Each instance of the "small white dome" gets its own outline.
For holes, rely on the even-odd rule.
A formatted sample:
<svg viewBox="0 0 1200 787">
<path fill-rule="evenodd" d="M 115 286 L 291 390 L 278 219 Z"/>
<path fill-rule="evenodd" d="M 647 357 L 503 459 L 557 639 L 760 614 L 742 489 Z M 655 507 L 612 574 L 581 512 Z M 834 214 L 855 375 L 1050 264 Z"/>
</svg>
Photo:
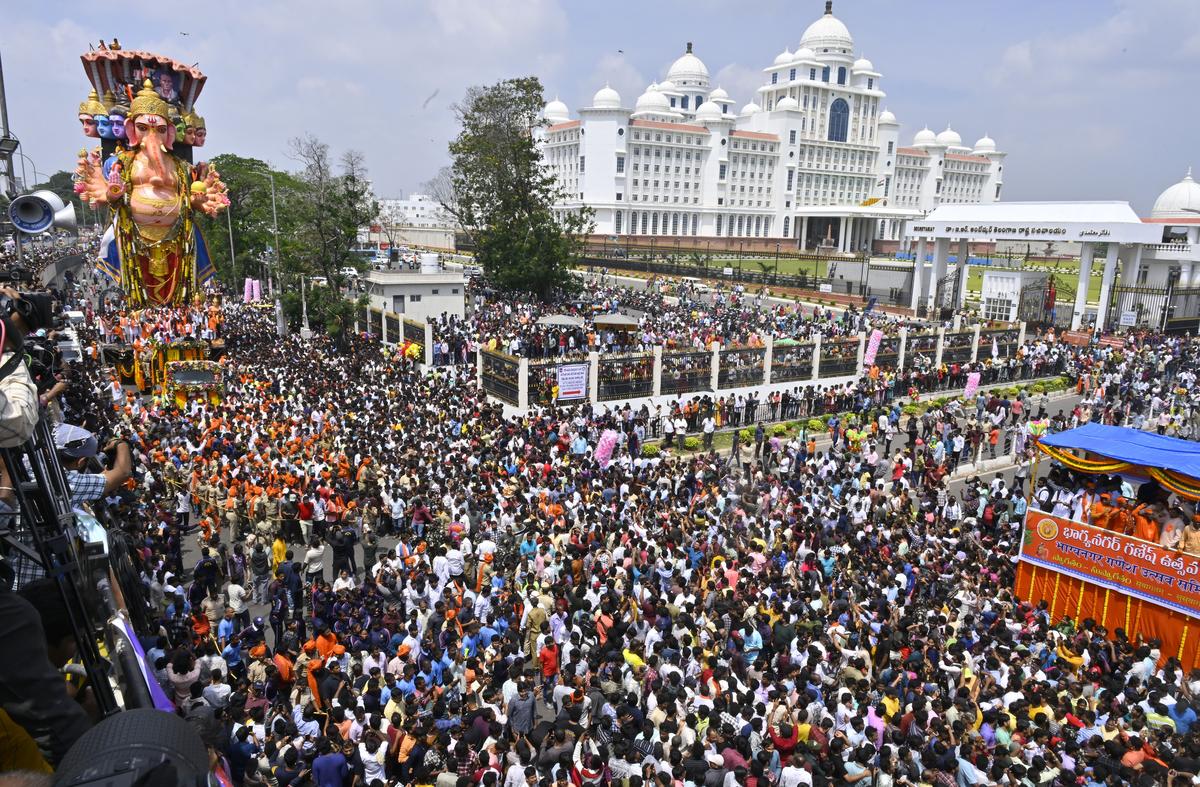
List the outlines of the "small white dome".
<svg viewBox="0 0 1200 787">
<path fill-rule="evenodd" d="M 668 79 L 677 82 L 681 80 L 697 81 L 707 85 L 709 74 L 707 67 L 692 51 L 692 43 L 688 41 L 685 53 L 673 63 L 668 72 Z"/>
<path fill-rule="evenodd" d="M 878 115 L 878 123 L 881 125 L 899 125 L 893 113 L 886 109 L 885 109 Z"/>
<path fill-rule="evenodd" d="M 975 142 L 974 151 L 978 153 L 988 153 L 997 151 L 995 140 L 986 135 Z"/>
<path fill-rule="evenodd" d="M 756 114 L 762 111 L 760 106 L 752 101 L 742 107 L 739 114 L 743 116 Z"/>
<path fill-rule="evenodd" d="M 815 59 L 815 52 L 810 48 L 802 46 L 796 50 L 793 56 L 796 61 L 806 60 L 811 60 Z"/>
<path fill-rule="evenodd" d="M 774 60 L 774 65 L 784 65 L 791 62 L 794 58 L 794 54 L 790 50 L 785 48 L 783 52 L 776 56 Z"/>
<path fill-rule="evenodd" d="M 801 39 L 801 46 L 805 46 L 815 50 L 819 50 L 827 48 L 853 50 L 853 40 L 847 28 L 832 12 L 832 2 L 826 2 L 826 13 L 808 26 Z"/>
<path fill-rule="evenodd" d="M 729 94 L 720 86 L 710 93 L 708 99 L 710 101 L 728 101 L 730 98 Z"/>
<path fill-rule="evenodd" d="M 698 120 L 719 120 L 723 114 L 721 108 L 710 100 L 704 102 L 696 109 L 695 118 Z"/>
<path fill-rule="evenodd" d="M 861 57 L 853 63 L 852 70 L 855 71 L 865 71 L 874 72 L 874 67 L 872 62 L 864 57 Z"/>
<path fill-rule="evenodd" d="M 595 108 L 612 109 L 620 108 L 621 104 L 621 99 L 619 93 L 607 84 L 595 93 L 592 100 L 592 106 Z"/>
<path fill-rule="evenodd" d="M 554 124 L 565 122 L 569 120 L 569 109 L 565 103 L 557 98 L 546 104 L 542 114 L 549 123 Z"/>
<path fill-rule="evenodd" d="M 936 140 L 937 144 L 949 147 L 961 147 L 962 143 L 961 136 L 948 125 L 946 129 L 936 135 Z"/>
<path fill-rule="evenodd" d="M 1200 184 L 1193 180 L 1190 166 L 1185 176 L 1182 180 L 1163 191 L 1155 201 L 1151 214 L 1151 218 L 1181 218 L 1196 219 L 1200 210 Z"/>
<path fill-rule="evenodd" d="M 656 85 L 655 89 L 660 92 L 672 92 L 677 89 L 675 84 L 668 79 Z"/>
<path fill-rule="evenodd" d="M 775 109 L 778 111 L 794 111 L 799 109 L 798 102 L 793 98 L 789 96 L 785 96 L 776 103 Z"/>
<path fill-rule="evenodd" d="M 937 135 L 927 127 L 917 132 L 913 139 L 913 146 L 918 147 L 937 144 Z"/>
<path fill-rule="evenodd" d="M 667 97 L 655 89 L 653 85 L 638 98 L 635 107 L 635 111 L 640 112 L 650 112 L 657 111 L 670 112 L 670 107 L 669 102 Z"/>
</svg>

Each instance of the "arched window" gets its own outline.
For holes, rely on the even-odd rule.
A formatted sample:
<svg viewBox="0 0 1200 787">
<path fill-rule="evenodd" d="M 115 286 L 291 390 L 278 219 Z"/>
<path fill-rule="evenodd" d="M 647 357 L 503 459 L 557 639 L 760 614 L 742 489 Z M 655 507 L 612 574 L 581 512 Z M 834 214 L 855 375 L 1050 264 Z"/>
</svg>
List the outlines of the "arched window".
<svg viewBox="0 0 1200 787">
<path fill-rule="evenodd" d="M 719 236 L 722 234 L 723 226 L 723 215 L 719 213 L 716 217 L 716 235 Z"/>
<path fill-rule="evenodd" d="M 658 235 L 659 231 L 659 215 L 657 212 L 653 212 L 651 217 L 652 225 L 652 229 L 651 234 Z"/>
<path fill-rule="evenodd" d="M 790 217 L 785 216 L 783 220 L 783 231 L 782 233 L 784 238 L 790 237 L 789 233 L 790 227 Z"/>
<path fill-rule="evenodd" d="M 838 71 L 837 82 L 838 84 L 843 85 L 846 83 L 846 76 L 847 72 L 845 67 L 839 67 Z"/>
<path fill-rule="evenodd" d="M 679 235 L 679 213 L 672 214 L 671 231 L 672 235 Z"/>
<path fill-rule="evenodd" d="M 615 234 L 621 234 L 622 230 L 623 218 L 623 213 L 620 211 L 615 211 L 615 223 L 614 230 Z"/>
<path fill-rule="evenodd" d="M 832 141 L 845 142 L 848 134 L 849 112 L 849 105 L 844 99 L 838 98 L 831 104 L 829 117 L 828 140 Z"/>
</svg>

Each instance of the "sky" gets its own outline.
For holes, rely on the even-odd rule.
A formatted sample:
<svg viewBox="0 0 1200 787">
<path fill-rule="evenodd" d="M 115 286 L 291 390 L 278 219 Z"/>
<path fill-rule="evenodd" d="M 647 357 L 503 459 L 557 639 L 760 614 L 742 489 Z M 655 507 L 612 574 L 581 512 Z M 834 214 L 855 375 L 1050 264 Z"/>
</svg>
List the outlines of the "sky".
<svg viewBox="0 0 1200 787">
<path fill-rule="evenodd" d="M 206 158 L 225 152 L 261 158 L 289 170 L 289 140 L 309 132 L 340 150 L 362 151 L 379 197 L 413 193 L 448 161 L 447 144 L 457 132 L 453 108 L 467 87 L 531 73 L 572 108 L 588 105 L 594 91 L 609 82 L 630 107 L 648 83 L 660 80 L 688 41 L 738 106 L 748 101 L 777 53 L 796 48 L 805 27 L 823 12 L 824 0 L 761 0 L 743 5 L 713 0 L 338 0 L 219 0 L 118 10 L 109 2 L 8 3 L 0 37 L 11 129 L 40 173 L 72 168 L 83 139 L 76 112 L 89 88 L 78 57 L 92 43 L 117 36 L 125 48 L 153 51 L 199 67 L 209 78 L 197 107 L 209 126 Z M 986 133 L 1007 153 L 1004 200 L 1122 199 L 1147 214 L 1156 196 L 1199 161 L 1193 130 L 1200 114 L 1194 99 L 1195 76 L 1200 68 L 1200 0 L 918 0 L 836 0 L 833 11 L 850 29 L 856 47 L 883 75 L 884 103 L 901 122 L 902 145 L 925 125 L 938 132 L 950 123 L 968 145 Z"/>
</svg>

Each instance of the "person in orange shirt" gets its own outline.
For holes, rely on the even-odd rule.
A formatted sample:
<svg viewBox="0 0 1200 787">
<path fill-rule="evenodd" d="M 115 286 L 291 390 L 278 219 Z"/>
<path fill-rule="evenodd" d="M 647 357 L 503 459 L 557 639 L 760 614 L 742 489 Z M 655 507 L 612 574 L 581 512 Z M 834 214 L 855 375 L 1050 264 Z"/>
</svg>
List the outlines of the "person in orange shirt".
<svg viewBox="0 0 1200 787">
<path fill-rule="evenodd" d="M 1134 537 L 1155 543 L 1159 540 L 1160 532 L 1154 507 L 1149 504 L 1143 504 L 1136 507 L 1133 512 L 1135 522 Z"/>
<path fill-rule="evenodd" d="M 1092 502 L 1088 515 L 1091 524 L 1097 527 L 1105 529 L 1111 529 L 1110 520 L 1111 509 L 1109 505 L 1110 494 L 1104 493 Z"/>
</svg>

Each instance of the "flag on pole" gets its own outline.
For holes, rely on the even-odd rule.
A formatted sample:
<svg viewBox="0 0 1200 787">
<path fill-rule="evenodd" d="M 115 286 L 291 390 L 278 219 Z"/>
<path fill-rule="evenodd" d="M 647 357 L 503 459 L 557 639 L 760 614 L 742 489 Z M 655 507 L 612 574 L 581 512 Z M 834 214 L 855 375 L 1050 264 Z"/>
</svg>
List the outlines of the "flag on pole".
<svg viewBox="0 0 1200 787">
<path fill-rule="evenodd" d="M 998 358 L 1000 353 L 999 354 L 999 350 L 997 338 L 993 335 L 991 354 L 993 359 Z"/>
</svg>

